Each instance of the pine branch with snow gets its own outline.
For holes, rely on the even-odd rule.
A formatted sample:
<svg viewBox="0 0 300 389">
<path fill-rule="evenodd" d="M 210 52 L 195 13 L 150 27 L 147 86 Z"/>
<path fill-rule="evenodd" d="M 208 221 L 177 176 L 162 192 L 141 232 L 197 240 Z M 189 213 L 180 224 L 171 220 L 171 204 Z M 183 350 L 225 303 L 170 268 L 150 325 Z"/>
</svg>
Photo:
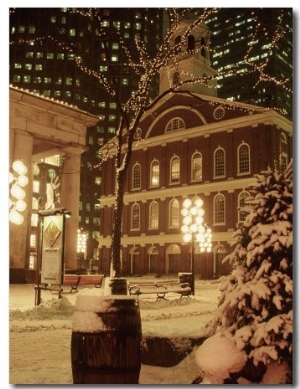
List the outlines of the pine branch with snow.
<svg viewBox="0 0 300 389">
<path fill-rule="evenodd" d="M 251 188 L 250 195 L 243 210 L 247 215 L 243 225 L 234 233 L 233 251 L 225 257 L 223 261 L 229 261 L 234 267 L 232 274 L 225 278 L 220 286 L 219 308 L 212 325 L 218 333 L 222 333 L 234 342 L 238 350 L 245 352 L 248 358 L 247 367 L 252 366 L 253 370 L 259 366 L 261 370 L 261 375 L 254 379 L 257 383 L 265 371 L 268 364 L 275 361 L 279 363 L 287 362 L 292 370 L 293 312 L 293 194 L 292 160 L 284 173 L 270 169 L 257 176 L 257 184 Z M 245 368 L 239 374 L 244 377 L 248 374 Z"/>
</svg>

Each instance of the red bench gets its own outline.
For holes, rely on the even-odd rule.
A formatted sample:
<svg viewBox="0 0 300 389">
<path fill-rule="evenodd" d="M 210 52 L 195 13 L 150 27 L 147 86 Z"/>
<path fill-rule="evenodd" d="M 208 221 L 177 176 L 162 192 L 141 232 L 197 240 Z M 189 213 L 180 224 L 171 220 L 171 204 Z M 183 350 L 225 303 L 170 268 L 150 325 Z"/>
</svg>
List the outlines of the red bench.
<svg viewBox="0 0 300 389">
<path fill-rule="evenodd" d="M 65 274 L 64 279 L 63 285 L 70 286 L 71 286 L 70 293 L 74 292 L 78 292 L 78 286 L 81 285 L 93 285 L 98 288 L 102 287 L 102 282 L 104 278 L 103 274 L 83 275 L 81 275 Z"/>
</svg>

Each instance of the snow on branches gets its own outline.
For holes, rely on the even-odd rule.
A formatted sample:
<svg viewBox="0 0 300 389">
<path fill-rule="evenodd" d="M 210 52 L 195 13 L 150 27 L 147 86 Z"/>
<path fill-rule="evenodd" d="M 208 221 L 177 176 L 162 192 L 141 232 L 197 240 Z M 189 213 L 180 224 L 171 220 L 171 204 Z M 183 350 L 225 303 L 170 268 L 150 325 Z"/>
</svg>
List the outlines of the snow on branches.
<svg viewBox="0 0 300 389">
<path fill-rule="evenodd" d="M 221 282 L 220 288 L 219 309 L 212 323 L 212 328 L 222 333 L 235 342 L 237 349 L 244 351 L 248 357 L 248 365 L 257 366 L 267 366 L 271 361 L 286 362 L 292 367 L 293 304 L 293 226 L 292 222 L 293 200 L 292 160 L 284 172 L 268 170 L 257 176 L 257 184 L 251 188 L 251 195 L 246 202 L 245 211 L 247 215 L 243 225 L 234 233 L 233 251 L 225 257 L 223 261 L 230 261 L 234 266 L 233 272 Z M 240 377 L 245 373 L 241 371 Z"/>
</svg>

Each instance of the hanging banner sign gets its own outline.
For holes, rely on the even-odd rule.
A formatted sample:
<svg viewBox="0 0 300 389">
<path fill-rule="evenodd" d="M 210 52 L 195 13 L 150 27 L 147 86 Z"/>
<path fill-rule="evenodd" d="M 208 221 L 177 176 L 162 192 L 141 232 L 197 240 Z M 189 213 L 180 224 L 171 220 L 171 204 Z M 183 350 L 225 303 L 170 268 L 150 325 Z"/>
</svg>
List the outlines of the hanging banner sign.
<svg viewBox="0 0 300 389">
<path fill-rule="evenodd" d="M 62 279 L 63 263 L 63 215 L 51 215 L 44 217 L 43 234 L 42 244 L 41 283 L 52 284 L 61 284 Z"/>
<path fill-rule="evenodd" d="M 42 268 L 42 274 L 41 281 L 42 283 L 59 284 L 61 283 L 61 250 L 59 249 L 46 249 L 43 251 Z"/>
</svg>

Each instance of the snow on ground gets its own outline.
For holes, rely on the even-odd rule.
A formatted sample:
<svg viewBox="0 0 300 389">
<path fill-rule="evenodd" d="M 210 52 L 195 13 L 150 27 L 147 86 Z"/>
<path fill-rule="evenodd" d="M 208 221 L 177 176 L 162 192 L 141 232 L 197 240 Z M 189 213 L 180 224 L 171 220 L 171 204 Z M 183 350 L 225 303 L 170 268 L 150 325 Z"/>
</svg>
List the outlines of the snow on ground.
<svg viewBox="0 0 300 389">
<path fill-rule="evenodd" d="M 60 385 L 73 383 L 72 378 L 70 350 L 72 327 L 72 317 L 77 294 L 65 293 L 61 300 L 47 291 L 42 291 L 42 304 L 38 307 L 34 307 L 34 292 L 33 285 L 9 285 L 9 305 L 10 313 L 9 328 L 10 332 L 9 353 L 9 376 L 8 383 L 13 384 L 53 384 Z M 139 296 L 143 336 L 176 337 L 195 337 L 200 338 L 206 335 L 206 328 L 217 308 L 218 298 L 218 283 L 196 279 L 195 288 L 195 296 L 179 299 L 177 294 L 168 294 L 168 301 L 155 301 L 155 295 Z M 190 354 L 174 367 L 161 367 L 142 364 L 140 375 L 140 384 L 191 384 L 201 373 L 195 362 L 195 355 L 196 347 Z M 80 292 L 85 293 L 86 289 Z"/>
</svg>

